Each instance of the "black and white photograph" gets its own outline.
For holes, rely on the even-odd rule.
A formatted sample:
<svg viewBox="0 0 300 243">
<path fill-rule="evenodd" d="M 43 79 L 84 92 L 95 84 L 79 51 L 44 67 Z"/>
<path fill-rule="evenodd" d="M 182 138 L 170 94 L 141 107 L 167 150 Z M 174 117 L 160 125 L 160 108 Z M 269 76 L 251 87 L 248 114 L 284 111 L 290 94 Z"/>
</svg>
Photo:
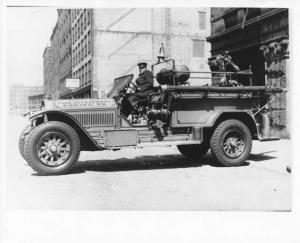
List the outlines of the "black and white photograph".
<svg viewBox="0 0 300 243">
<path fill-rule="evenodd" d="M 177 6 L 141 6 L 71 6 L 5 5 L 5 81 L 6 92 L 5 141 L 6 146 L 4 202 L 5 208 L 11 212 L 85 212 L 171 212 L 185 212 L 246 213 L 293 214 L 294 165 L 293 158 L 293 95 L 292 88 L 295 77 L 291 75 L 294 42 L 291 31 L 291 15 L 293 11 L 289 6 L 275 7 L 271 4 L 263 7 L 257 6 Z M 40 242 L 35 238 L 17 242 Z M 288 242 L 298 242 L 292 236 Z M 240 242 L 251 242 L 250 238 Z"/>
</svg>

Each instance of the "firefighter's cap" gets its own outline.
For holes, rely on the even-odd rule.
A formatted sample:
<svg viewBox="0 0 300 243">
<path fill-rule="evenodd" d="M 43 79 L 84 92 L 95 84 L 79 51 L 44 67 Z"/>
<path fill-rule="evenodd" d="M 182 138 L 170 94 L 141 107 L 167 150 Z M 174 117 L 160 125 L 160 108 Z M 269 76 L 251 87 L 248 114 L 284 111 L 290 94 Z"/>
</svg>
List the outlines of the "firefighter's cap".
<svg viewBox="0 0 300 243">
<path fill-rule="evenodd" d="M 143 61 L 139 62 L 138 61 L 137 65 L 139 68 L 143 68 L 147 67 L 147 63 Z"/>
</svg>

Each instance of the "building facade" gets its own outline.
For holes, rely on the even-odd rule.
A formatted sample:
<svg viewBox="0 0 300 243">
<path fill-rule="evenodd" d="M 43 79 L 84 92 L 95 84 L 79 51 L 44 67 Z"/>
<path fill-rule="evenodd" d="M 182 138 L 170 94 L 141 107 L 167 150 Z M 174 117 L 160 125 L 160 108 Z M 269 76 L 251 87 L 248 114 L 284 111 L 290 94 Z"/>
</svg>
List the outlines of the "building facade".
<svg viewBox="0 0 300 243">
<path fill-rule="evenodd" d="M 53 29 L 52 34 L 50 39 L 51 43 L 51 47 L 53 58 L 52 57 L 53 65 L 53 69 L 51 77 L 50 93 L 51 93 L 50 97 L 53 99 L 58 99 L 60 94 L 61 93 L 66 91 L 65 83 L 67 78 L 72 78 L 72 55 L 71 48 L 72 50 L 71 35 L 71 9 L 58 9 L 57 11 L 58 15 L 57 22 Z M 45 83 L 45 77 L 44 80 Z"/>
<path fill-rule="evenodd" d="M 42 93 L 40 94 L 39 94 L 28 96 L 28 109 L 30 110 L 39 109 L 41 107 L 42 103 L 42 102 L 44 99 L 44 94 Z"/>
<path fill-rule="evenodd" d="M 288 20 L 288 9 L 260 8 L 211 8 L 211 35 L 207 39 L 211 44 L 211 52 L 213 56 L 224 52 L 229 51 L 235 63 L 239 64 L 241 69 L 248 69 L 250 65 L 254 74 L 253 81 L 256 85 L 264 85 L 265 69 L 265 58 L 261 49 L 261 47 L 275 42 L 279 43 L 283 40 L 287 40 L 289 35 Z"/>
<path fill-rule="evenodd" d="M 9 106 L 10 110 L 19 114 L 24 113 L 28 111 L 29 103 L 28 97 L 31 96 L 35 95 L 42 94 L 44 89 L 42 86 L 27 86 L 16 84 L 15 85 L 11 85 L 9 88 Z"/>
<path fill-rule="evenodd" d="M 72 77 L 72 51 L 71 24 L 71 10 L 69 9 L 59 9 L 57 10 L 58 14 L 58 18 L 59 38 L 59 94 L 66 91 L 66 79 Z"/>
<path fill-rule="evenodd" d="M 52 47 L 46 47 L 43 54 L 43 80 L 44 94 L 47 98 L 48 96 L 50 97 L 54 89 L 52 80 L 53 76 L 54 68 L 54 56 Z"/>
<path fill-rule="evenodd" d="M 211 35 L 207 39 L 211 44 L 211 49 L 212 55 L 221 54 L 228 50 L 235 63 L 242 69 L 251 69 L 253 73 L 253 85 L 267 85 L 284 87 L 288 87 L 287 72 L 287 65 L 289 57 L 288 45 L 289 41 L 289 28 L 288 9 L 279 8 L 211 8 Z M 288 121 L 287 123 L 288 103 L 288 95 L 283 97 L 278 97 L 275 101 L 271 103 L 272 113 L 272 122 L 279 132 L 281 137 L 288 137 Z M 249 83 L 243 83 L 245 86 Z"/>
<path fill-rule="evenodd" d="M 175 59 L 177 64 L 186 64 L 191 70 L 204 71 L 208 71 L 207 59 L 210 54 L 210 45 L 206 42 L 206 38 L 210 33 L 210 25 L 209 20 L 210 16 L 208 8 L 159 8 L 119 9 L 115 9 L 71 9 L 72 45 L 72 78 L 76 78 L 80 79 L 80 86 L 77 90 L 63 93 L 59 96 L 62 98 L 82 98 L 97 97 L 108 92 L 113 82 L 114 78 L 131 73 L 137 74 L 137 62 L 141 60 L 146 61 L 150 65 L 156 62 L 159 49 L 163 42 L 166 55 Z"/>
<path fill-rule="evenodd" d="M 60 29 L 58 24 L 57 22 L 54 28 L 50 39 L 51 41 L 51 45 L 53 52 L 53 71 L 51 81 L 52 79 L 52 83 L 51 88 L 52 86 L 51 95 L 51 99 L 57 99 L 59 96 L 59 86 L 60 76 L 59 78 L 60 70 L 60 32 L 59 34 Z"/>
<path fill-rule="evenodd" d="M 92 82 L 92 9 L 72 9 L 71 12 L 72 43 L 72 77 L 80 79 L 80 87 L 76 94 L 72 94 L 72 92 L 68 92 L 72 97 L 91 98 Z"/>
</svg>

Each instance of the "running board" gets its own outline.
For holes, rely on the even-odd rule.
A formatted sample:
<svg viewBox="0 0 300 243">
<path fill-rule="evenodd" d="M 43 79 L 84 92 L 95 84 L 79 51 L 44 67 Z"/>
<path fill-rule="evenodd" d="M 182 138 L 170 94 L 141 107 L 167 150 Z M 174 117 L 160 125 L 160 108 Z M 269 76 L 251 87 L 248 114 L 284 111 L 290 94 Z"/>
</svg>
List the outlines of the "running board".
<svg viewBox="0 0 300 243">
<path fill-rule="evenodd" d="M 147 142 L 141 143 L 136 145 L 136 148 L 152 147 L 163 146 L 167 146 L 182 145 L 201 144 L 199 143 L 201 142 L 191 140 L 187 141 L 185 140 L 181 140 L 183 141 L 165 141 L 151 142 Z"/>
<path fill-rule="evenodd" d="M 112 150 L 118 150 L 122 148 L 122 149 L 127 148 L 138 148 L 155 147 L 163 147 L 161 146 L 169 147 L 179 145 L 188 145 L 197 144 L 201 144 L 200 142 L 191 140 L 187 141 L 186 140 L 183 140 L 179 141 L 166 141 L 148 142 L 144 142 L 136 145 L 120 147 L 108 147 L 105 149 Z"/>
<path fill-rule="evenodd" d="M 278 137 L 268 137 L 264 138 L 259 138 L 258 140 L 261 142 L 271 141 L 280 140 L 280 138 Z"/>
</svg>

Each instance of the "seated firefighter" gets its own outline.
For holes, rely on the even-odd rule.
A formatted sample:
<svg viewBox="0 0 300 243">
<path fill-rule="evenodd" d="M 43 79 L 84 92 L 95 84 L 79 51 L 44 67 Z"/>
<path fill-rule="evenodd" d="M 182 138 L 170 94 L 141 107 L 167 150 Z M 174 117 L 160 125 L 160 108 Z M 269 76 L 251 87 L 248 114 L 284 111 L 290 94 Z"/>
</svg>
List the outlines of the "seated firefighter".
<svg viewBox="0 0 300 243">
<path fill-rule="evenodd" d="M 137 106 L 141 101 L 146 101 L 148 98 L 149 94 L 153 92 L 153 74 L 151 71 L 147 70 L 147 63 L 143 62 L 141 62 L 137 64 L 139 69 L 139 76 L 136 80 L 136 89 L 134 93 L 127 95 L 127 101 L 123 102 L 123 113 L 125 116 L 132 115 L 132 114 Z"/>
<path fill-rule="evenodd" d="M 129 102 L 133 108 L 141 101 L 147 99 L 149 94 L 152 92 L 153 92 L 153 74 L 151 71 L 147 70 L 147 63 L 143 62 L 141 62 L 137 64 L 140 72 L 139 76 L 136 80 L 136 85 L 137 89 L 134 94 L 133 94 L 128 98 Z"/>
<path fill-rule="evenodd" d="M 230 56 L 228 51 L 224 51 L 226 52 L 222 55 L 218 55 L 214 57 L 210 58 L 208 64 L 212 72 L 236 72 L 240 71 L 239 67 L 232 61 L 232 57 Z M 214 74 L 213 85 L 224 86 L 236 86 L 240 84 L 235 80 L 232 80 L 230 75 L 219 73 L 218 74 Z"/>
</svg>

